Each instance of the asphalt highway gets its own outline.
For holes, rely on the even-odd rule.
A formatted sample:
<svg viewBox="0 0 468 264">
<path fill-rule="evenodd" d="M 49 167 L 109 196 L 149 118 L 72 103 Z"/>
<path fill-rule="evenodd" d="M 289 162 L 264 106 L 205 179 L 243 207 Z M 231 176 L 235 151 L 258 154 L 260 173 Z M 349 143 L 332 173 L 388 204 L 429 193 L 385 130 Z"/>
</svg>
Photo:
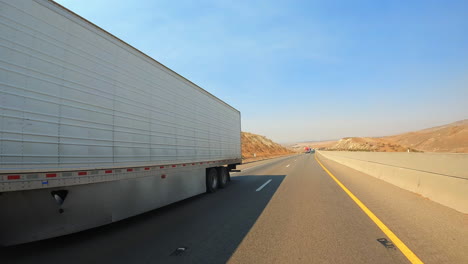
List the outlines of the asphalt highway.
<svg viewBox="0 0 468 264">
<path fill-rule="evenodd" d="M 305 154 L 241 165 L 242 172 L 232 174 L 232 180 L 229 185 L 213 194 L 203 194 L 120 222 L 67 236 L 15 246 L 0 248 L 0 263 L 226 263 L 414 263 L 418 260 L 425 263 L 468 263 L 468 216 L 387 183 L 325 159 L 320 159 L 323 166 L 383 224 L 389 229 L 385 232 L 320 165 L 313 154 Z M 388 230 L 407 248 L 388 237 Z"/>
</svg>

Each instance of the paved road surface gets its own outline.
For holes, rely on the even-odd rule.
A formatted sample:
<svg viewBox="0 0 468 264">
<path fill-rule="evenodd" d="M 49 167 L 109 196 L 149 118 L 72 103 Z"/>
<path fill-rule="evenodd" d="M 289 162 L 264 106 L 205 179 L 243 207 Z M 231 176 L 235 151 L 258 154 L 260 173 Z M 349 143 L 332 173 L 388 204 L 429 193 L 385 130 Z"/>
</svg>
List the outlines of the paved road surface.
<svg viewBox="0 0 468 264">
<path fill-rule="evenodd" d="M 407 258 L 320 166 L 311 153 L 297 156 L 245 164 L 242 173 L 235 173 L 229 186 L 213 194 L 203 194 L 157 210 L 110 225 L 63 237 L 12 247 L 0 248 L 0 263 L 226 263 L 411 263 Z M 424 263 L 468 263 L 468 216 L 430 201 L 412 193 L 330 161 L 322 159 L 322 163 L 364 204 Z"/>
</svg>

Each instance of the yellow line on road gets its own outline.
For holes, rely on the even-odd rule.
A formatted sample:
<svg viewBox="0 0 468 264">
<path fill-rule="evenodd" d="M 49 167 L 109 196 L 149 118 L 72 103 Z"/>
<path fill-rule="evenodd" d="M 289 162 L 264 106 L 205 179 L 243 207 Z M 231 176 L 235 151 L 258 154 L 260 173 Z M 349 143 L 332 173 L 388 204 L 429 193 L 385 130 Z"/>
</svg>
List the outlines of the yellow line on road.
<svg viewBox="0 0 468 264">
<path fill-rule="evenodd" d="M 321 163 L 318 159 L 316 154 L 315 159 L 319 164 L 328 174 L 351 198 L 367 215 L 388 237 L 400 250 L 407 258 L 410 262 L 415 264 L 418 263 L 423 263 L 396 235 L 371 211 L 352 193 Z"/>
</svg>

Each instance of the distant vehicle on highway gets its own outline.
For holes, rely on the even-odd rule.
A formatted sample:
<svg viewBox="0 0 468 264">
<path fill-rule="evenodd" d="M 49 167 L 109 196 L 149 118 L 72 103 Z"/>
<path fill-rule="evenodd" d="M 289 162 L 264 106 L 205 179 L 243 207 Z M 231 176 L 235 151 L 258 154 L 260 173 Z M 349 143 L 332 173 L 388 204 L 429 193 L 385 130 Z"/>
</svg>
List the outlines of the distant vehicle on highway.
<svg viewBox="0 0 468 264">
<path fill-rule="evenodd" d="M 315 153 L 315 149 L 314 149 L 310 147 L 306 147 L 304 148 L 305 152 L 303 153 L 307 154 L 311 153 Z"/>
</svg>

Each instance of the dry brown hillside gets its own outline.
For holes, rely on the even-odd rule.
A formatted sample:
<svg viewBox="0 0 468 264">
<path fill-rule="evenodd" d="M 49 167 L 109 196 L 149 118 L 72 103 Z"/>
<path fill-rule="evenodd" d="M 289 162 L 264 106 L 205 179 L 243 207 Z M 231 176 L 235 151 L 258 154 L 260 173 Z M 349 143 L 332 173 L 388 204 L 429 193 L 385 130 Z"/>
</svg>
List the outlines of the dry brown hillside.
<svg viewBox="0 0 468 264">
<path fill-rule="evenodd" d="M 286 155 L 295 153 L 293 151 L 281 145 L 276 143 L 269 139 L 264 136 L 246 132 L 242 132 L 241 135 L 242 153 L 242 157 L 244 161 L 248 161 L 269 158 L 273 157 Z"/>
<path fill-rule="evenodd" d="M 368 137 L 359 138 L 361 137 L 343 138 L 331 146 L 327 146 L 327 150 L 365 151 L 400 152 L 409 150 L 412 151 L 437 152 L 468 153 L 468 119 L 449 124 L 417 131 L 405 133 L 397 135 L 376 138 Z"/>
<path fill-rule="evenodd" d="M 407 146 L 401 145 L 391 141 L 380 138 L 362 137 L 352 137 L 346 138 L 341 139 L 333 145 L 326 148 L 328 150 L 351 151 L 365 151 L 388 152 L 404 152 L 409 149 L 413 152 L 418 151 Z"/>
<path fill-rule="evenodd" d="M 464 153 L 468 153 L 468 119 L 467 119 L 445 125 L 422 130 L 414 132 L 405 133 L 393 136 L 384 137 L 383 139 L 423 151 L 428 152 L 443 152 Z"/>
</svg>

